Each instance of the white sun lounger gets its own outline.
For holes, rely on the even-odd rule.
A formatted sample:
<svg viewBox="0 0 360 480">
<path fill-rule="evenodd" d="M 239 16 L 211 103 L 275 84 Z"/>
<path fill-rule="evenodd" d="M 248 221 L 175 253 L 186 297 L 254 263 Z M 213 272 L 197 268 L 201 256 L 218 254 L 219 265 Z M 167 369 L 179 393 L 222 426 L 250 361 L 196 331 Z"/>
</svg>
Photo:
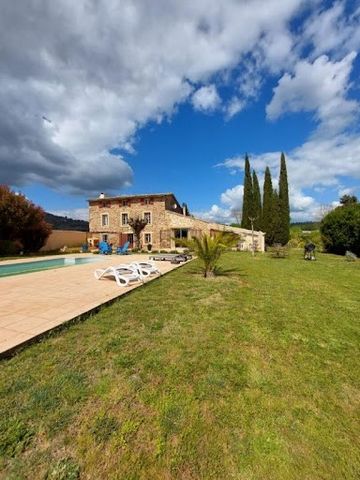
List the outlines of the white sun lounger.
<svg viewBox="0 0 360 480">
<path fill-rule="evenodd" d="M 129 265 L 133 265 L 140 273 L 141 274 L 146 277 L 150 275 L 154 275 L 158 274 L 161 275 L 160 271 L 153 262 L 148 261 L 148 262 L 141 261 L 139 262 L 133 262 Z"/>
<path fill-rule="evenodd" d="M 130 283 L 138 281 L 143 282 L 143 277 L 140 273 L 138 269 L 133 266 L 126 264 L 122 264 L 120 265 L 107 267 L 106 269 L 98 269 L 94 271 L 95 278 L 99 280 L 103 278 L 111 276 L 114 277 L 118 286 L 128 286 Z"/>
</svg>

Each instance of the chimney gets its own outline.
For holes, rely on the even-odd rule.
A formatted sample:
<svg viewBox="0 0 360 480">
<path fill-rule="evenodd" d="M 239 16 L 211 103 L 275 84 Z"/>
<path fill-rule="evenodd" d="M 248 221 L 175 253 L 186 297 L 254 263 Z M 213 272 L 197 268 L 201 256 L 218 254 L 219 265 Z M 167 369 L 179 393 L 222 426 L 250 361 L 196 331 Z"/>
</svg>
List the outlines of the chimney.
<svg viewBox="0 0 360 480">
<path fill-rule="evenodd" d="M 183 203 L 182 206 L 182 211 L 184 216 L 188 216 L 188 208 L 186 203 Z"/>
<path fill-rule="evenodd" d="M 105 196 L 105 195 L 102 191 L 99 196 L 99 198 L 103 199 Z"/>
</svg>

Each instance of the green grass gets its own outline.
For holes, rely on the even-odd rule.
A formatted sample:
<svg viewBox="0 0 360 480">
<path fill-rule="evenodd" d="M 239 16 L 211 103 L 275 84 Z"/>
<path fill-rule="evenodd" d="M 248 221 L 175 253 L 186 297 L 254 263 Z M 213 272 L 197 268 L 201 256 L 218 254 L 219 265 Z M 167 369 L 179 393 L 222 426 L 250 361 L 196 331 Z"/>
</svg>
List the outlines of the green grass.
<svg viewBox="0 0 360 480">
<path fill-rule="evenodd" d="M 319 255 L 317 262 L 305 262 L 297 252 L 286 259 L 274 259 L 260 255 L 254 258 L 242 253 L 231 253 L 223 257 L 223 275 L 207 281 L 197 274 L 195 261 L 133 292 L 90 318 L 25 349 L 0 366 L 0 478 L 19 479 L 176 479 L 267 479 L 356 479 L 360 477 L 359 432 L 359 369 L 360 263 L 345 262 L 343 257 Z"/>
</svg>

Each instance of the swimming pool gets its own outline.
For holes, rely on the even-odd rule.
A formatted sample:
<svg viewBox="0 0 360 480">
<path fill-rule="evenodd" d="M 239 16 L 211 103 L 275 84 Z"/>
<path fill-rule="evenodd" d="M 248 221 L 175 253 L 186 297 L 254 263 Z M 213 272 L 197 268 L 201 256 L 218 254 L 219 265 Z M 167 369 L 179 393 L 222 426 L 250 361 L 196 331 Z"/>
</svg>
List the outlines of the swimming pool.
<svg viewBox="0 0 360 480">
<path fill-rule="evenodd" d="M 76 257 L 72 257 L 68 258 L 64 257 L 59 258 L 44 260 L 34 261 L 0 265 L 0 277 L 4 277 L 8 276 L 45 270 L 58 268 L 75 265 L 79 265 L 96 262 L 100 260 L 99 258 L 89 257 L 80 258 Z"/>
</svg>

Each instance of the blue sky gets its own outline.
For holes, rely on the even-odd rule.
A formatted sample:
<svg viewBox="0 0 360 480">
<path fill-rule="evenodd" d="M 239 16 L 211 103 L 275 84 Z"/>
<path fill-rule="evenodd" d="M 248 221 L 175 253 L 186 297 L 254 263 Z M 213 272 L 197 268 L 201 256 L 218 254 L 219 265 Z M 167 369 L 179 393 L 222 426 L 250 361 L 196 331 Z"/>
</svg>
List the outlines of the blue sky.
<svg viewBox="0 0 360 480">
<path fill-rule="evenodd" d="M 360 68 L 360 1 L 252 0 L 248 2 L 204 0 L 182 2 L 157 0 L 150 3 L 112 0 L 96 2 L 62 0 L 44 9 L 40 1 L 25 6 L 7 5 L 0 21 L 1 63 L 5 67 L 0 78 L 0 109 L 5 112 L 0 121 L 0 182 L 9 184 L 48 211 L 78 218 L 87 217 L 87 199 L 103 191 L 110 194 L 174 192 L 179 201 L 187 202 L 192 212 L 207 219 L 230 223 L 241 208 L 244 155 L 247 151 L 261 181 L 268 164 L 276 181 L 281 150 L 285 152 L 288 163 L 292 221 L 316 220 L 345 193 L 360 194 L 359 76 Z M 14 39 L 14 26 L 19 35 Z"/>
</svg>

